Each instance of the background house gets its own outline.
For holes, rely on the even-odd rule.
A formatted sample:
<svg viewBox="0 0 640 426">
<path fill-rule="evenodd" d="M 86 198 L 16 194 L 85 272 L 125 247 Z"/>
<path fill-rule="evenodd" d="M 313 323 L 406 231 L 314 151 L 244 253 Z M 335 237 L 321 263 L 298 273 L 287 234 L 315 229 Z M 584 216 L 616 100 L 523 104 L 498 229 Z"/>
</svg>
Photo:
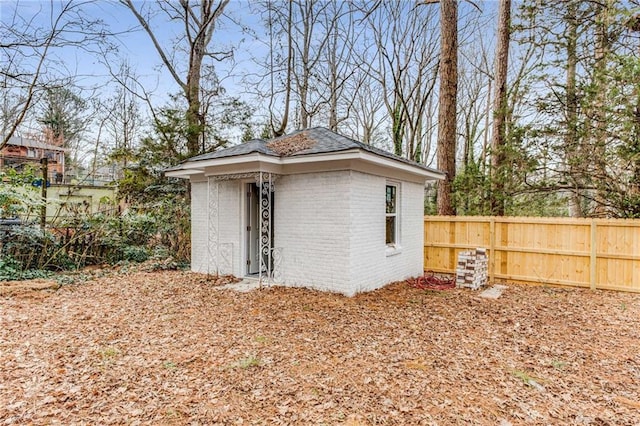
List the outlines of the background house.
<svg viewBox="0 0 640 426">
<path fill-rule="evenodd" d="M 351 295 L 423 273 L 423 234 L 419 231 L 423 225 L 424 193 L 425 181 L 443 178 L 442 173 L 340 135 L 323 128 L 315 128 L 293 133 L 270 141 L 256 140 L 219 151 L 194 157 L 166 172 L 170 176 L 190 179 L 192 195 L 192 270 L 199 272 L 250 276 L 284 285 L 309 287 Z"/>
<path fill-rule="evenodd" d="M 48 158 L 48 180 L 53 183 L 59 183 L 63 182 L 65 171 L 65 148 L 26 138 L 14 136 L 10 138 L 8 142 L 0 151 L 0 170 L 7 168 L 12 168 L 21 171 L 25 164 L 30 164 L 39 169 L 40 160 L 43 158 Z"/>
<path fill-rule="evenodd" d="M 36 169 L 36 176 L 40 176 L 40 161 L 43 157 L 48 159 L 48 180 L 51 186 L 47 190 L 46 222 L 53 222 L 72 218 L 82 214 L 90 214 L 115 210 L 116 187 L 104 185 L 111 182 L 106 180 L 100 181 L 91 176 L 78 178 L 76 173 L 70 171 L 65 166 L 65 148 L 22 137 L 11 137 L 8 143 L 0 152 L 0 171 L 10 168 L 21 171 L 27 163 Z M 29 220 L 33 218 L 21 218 Z"/>
</svg>

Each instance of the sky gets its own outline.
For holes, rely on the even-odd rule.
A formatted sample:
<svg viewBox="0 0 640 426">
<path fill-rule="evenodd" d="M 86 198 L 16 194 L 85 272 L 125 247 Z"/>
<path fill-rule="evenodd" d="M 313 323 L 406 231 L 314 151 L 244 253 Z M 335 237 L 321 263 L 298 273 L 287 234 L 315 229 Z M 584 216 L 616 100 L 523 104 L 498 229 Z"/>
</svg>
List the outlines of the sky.
<svg viewBox="0 0 640 426">
<path fill-rule="evenodd" d="M 82 96 L 86 98 L 107 97 L 118 87 L 112 82 L 105 86 L 110 80 L 109 66 L 117 70 L 121 61 L 126 60 L 146 90 L 152 92 L 151 98 L 155 106 L 165 105 L 170 102 L 170 95 L 179 93 L 179 87 L 164 66 L 148 35 L 141 29 L 137 20 L 130 10 L 116 1 L 99 0 L 93 1 L 73 0 L 74 7 L 78 8 L 90 19 L 99 19 L 103 21 L 108 31 L 117 34 L 112 39 L 118 50 L 105 55 L 97 55 L 75 47 L 54 50 L 51 56 L 59 61 L 58 67 L 64 67 L 66 74 L 75 76 L 73 84 L 83 88 Z M 260 100 L 246 93 L 246 85 L 240 80 L 242 76 L 255 71 L 256 67 L 251 57 L 266 57 L 266 45 L 259 38 L 265 32 L 254 1 L 252 8 L 251 0 L 231 0 L 217 26 L 212 45 L 213 50 L 234 50 L 233 59 L 215 63 L 217 75 L 223 79 L 222 84 L 228 95 L 240 97 L 257 106 Z M 9 26 L 17 15 L 21 20 L 20 25 L 51 27 L 51 7 L 57 12 L 64 3 L 57 0 L 0 0 L 0 21 Z M 177 22 L 171 22 L 160 16 L 152 21 L 152 27 L 158 29 L 156 33 L 161 45 L 168 47 L 168 53 L 176 37 L 183 32 L 183 27 Z M 490 0 L 476 2 L 490 21 L 497 3 Z M 465 14 L 476 11 L 467 1 L 461 1 L 459 15 L 463 23 Z M 143 9 L 147 2 L 136 2 L 136 6 Z M 492 35 L 492 28 L 487 27 L 487 33 Z M 465 31 L 463 26 L 460 30 L 462 38 Z"/>
<path fill-rule="evenodd" d="M 108 64 L 116 68 L 118 62 L 125 59 L 140 77 L 146 87 L 153 91 L 156 96 L 164 96 L 169 93 L 175 93 L 180 89 L 161 62 L 160 58 L 149 37 L 139 26 L 138 22 L 130 10 L 114 1 L 99 0 L 94 2 L 75 1 L 89 19 L 102 19 L 109 31 L 117 35 L 112 39 L 118 50 L 105 56 L 93 54 L 77 48 L 55 49 L 50 56 L 58 60 L 68 73 L 76 76 L 76 84 L 87 89 L 99 86 L 109 78 Z M 248 2 L 243 0 L 232 0 L 225 10 L 225 16 L 220 20 L 214 36 L 213 47 L 224 49 L 234 48 L 234 61 L 224 61 L 216 64 L 219 74 L 223 77 L 233 66 L 237 70 L 249 67 L 250 49 L 260 44 L 250 39 L 234 21 L 238 21 L 249 27 L 257 28 L 259 21 L 259 17 L 250 13 Z M 33 26 L 51 27 L 51 4 L 57 13 L 62 3 L 58 1 L 10 0 L 0 0 L 0 20 L 6 25 L 24 27 L 27 22 Z M 162 19 L 154 19 L 152 25 L 160 30 L 155 32 L 162 45 L 169 46 L 183 28 L 179 24 Z M 236 80 L 226 80 L 224 85 L 231 85 L 233 90 L 240 90 Z M 14 14 L 18 15 L 18 20 L 14 21 Z"/>
<path fill-rule="evenodd" d="M 71 72 L 77 76 L 77 83 L 82 86 L 91 87 L 103 81 L 108 75 L 107 63 L 114 65 L 124 57 L 144 81 L 146 87 L 155 88 L 157 93 L 169 93 L 178 91 L 177 86 L 170 75 L 162 65 L 160 59 L 147 34 L 140 28 L 136 19 L 130 11 L 116 1 L 108 0 L 87 1 L 74 0 L 86 15 L 94 19 L 101 19 L 112 33 L 119 34 L 113 39 L 117 46 L 118 52 L 107 57 L 97 57 L 77 48 L 61 49 L 56 50 L 53 56 L 59 58 Z M 232 70 L 234 74 L 240 75 L 251 70 L 251 55 L 261 55 L 266 48 L 240 27 L 239 23 L 250 31 L 261 31 L 260 18 L 250 6 L 250 0 L 231 0 L 225 11 L 225 16 L 220 20 L 215 32 L 213 44 L 214 48 L 228 49 L 234 47 L 234 61 L 225 61 L 215 64 L 219 75 L 223 76 Z M 41 0 L 0 0 L 0 18 L 6 25 L 11 20 L 15 11 L 23 19 L 32 21 L 34 25 L 51 26 L 50 8 L 59 9 L 62 3 L 58 0 L 49 1 Z M 153 26 L 160 29 L 156 34 L 161 44 L 168 46 L 183 29 L 179 24 L 160 19 L 154 19 Z M 225 80 L 225 86 L 233 92 L 242 91 L 237 79 Z M 486 12 L 495 7 L 495 1 L 476 2 Z M 460 16 L 464 15 L 464 11 L 466 2 L 462 2 Z M 145 2 L 137 2 L 135 6 L 142 7 Z"/>
</svg>

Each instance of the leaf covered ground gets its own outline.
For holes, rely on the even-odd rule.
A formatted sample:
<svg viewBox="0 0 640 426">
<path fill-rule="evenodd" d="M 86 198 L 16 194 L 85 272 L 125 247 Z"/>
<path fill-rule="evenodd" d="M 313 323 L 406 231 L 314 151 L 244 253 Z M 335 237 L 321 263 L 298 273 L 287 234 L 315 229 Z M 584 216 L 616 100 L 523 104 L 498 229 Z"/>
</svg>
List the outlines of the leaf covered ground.
<svg viewBox="0 0 640 426">
<path fill-rule="evenodd" d="M 160 272 L 114 272 L 50 290 L 26 289 L 0 294 L 0 424 L 336 424 L 359 425 L 389 424 L 488 425 L 547 424 L 640 425 L 640 295 L 587 290 L 510 285 L 499 300 L 484 300 L 471 290 L 423 291 L 400 283 L 352 298 L 302 289 L 274 288 L 244 293 L 215 289 L 217 283 L 200 274 L 168 271 Z"/>
</svg>

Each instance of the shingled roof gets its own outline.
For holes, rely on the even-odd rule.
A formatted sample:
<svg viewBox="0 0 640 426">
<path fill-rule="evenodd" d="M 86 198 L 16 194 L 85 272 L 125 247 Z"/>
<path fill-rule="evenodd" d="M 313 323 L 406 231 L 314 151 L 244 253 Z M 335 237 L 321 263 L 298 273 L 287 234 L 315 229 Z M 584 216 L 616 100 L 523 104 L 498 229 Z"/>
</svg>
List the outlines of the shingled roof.
<svg viewBox="0 0 640 426">
<path fill-rule="evenodd" d="M 274 157 L 296 157 L 320 154 L 325 154 L 358 149 L 409 165 L 440 174 L 441 172 L 375 147 L 357 141 L 334 132 L 326 128 L 317 127 L 296 131 L 286 135 L 266 141 L 261 139 L 252 140 L 248 142 L 221 150 L 192 157 L 181 164 L 246 155 L 256 153 Z M 180 164 L 168 170 L 181 170 Z"/>
<path fill-rule="evenodd" d="M 30 148 L 42 149 L 52 151 L 69 151 L 62 147 L 45 143 L 38 141 L 21 137 L 12 136 L 8 139 L 7 145 L 16 146 L 20 146 Z"/>
</svg>

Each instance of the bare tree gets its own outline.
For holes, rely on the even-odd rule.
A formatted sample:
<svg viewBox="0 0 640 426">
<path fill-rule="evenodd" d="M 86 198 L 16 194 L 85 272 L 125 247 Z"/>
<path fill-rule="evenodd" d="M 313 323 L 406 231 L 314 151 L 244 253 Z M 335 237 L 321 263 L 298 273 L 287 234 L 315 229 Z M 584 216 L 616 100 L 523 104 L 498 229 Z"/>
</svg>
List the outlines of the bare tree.
<svg viewBox="0 0 640 426">
<path fill-rule="evenodd" d="M 354 99 L 353 94 L 359 89 L 358 84 L 349 84 L 358 70 L 355 51 L 358 46 L 359 36 L 363 29 L 356 28 L 355 16 L 355 9 L 353 3 L 343 2 L 336 0 L 331 0 L 324 16 L 323 27 L 329 38 L 326 44 L 324 55 L 320 69 L 321 74 L 320 83 L 326 88 L 320 92 L 321 99 L 328 107 L 328 127 L 334 131 L 338 131 L 338 125 L 348 118 L 353 108 Z M 351 93 L 348 89 L 354 89 Z"/>
<path fill-rule="evenodd" d="M 102 45 L 104 50 L 111 49 L 107 39 L 110 35 L 101 19 L 89 18 L 84 12 L 84 8 L 91 1 L 58 1 L 37 3 L 38 10 L 31 14 L 23 14 L 20 10 L 20 3 L 16 2 L 13 6 L 7 5 L 2 6 L 4 16 L 0 23 L 0 82 L 3 110 L 2 134 L 0 141 L 1 150 L 28 116 L 29 112 L 44 89 L 58 85 L 66 78 L 64 64 L 53 58 L 53 53 L 59 49 L 72 47 L 89 51 L 98 44 Z"/>
<path fill-rule="evenodd" d="M 365 38 L 367 56 L 362 62 L 363 66 L 368 65 L 368 73 L 382 89 L 388 116 L 391 122 L 391 137 L 394 153 L 422 163 L 423 146 L 428 143 L 425 130 L 426 124 L 424 119 L 430 99 L 434 94 L 438 71 L 437 34 L 434 30 L 435 20 L 435 12 L 430 8 L 420 7 L 405 1 L 382 2 L 374 9 L 369 10 L 367 15 L 370 37 Z"/>
<path fill-rule="evenodd" d="M 189 155 L 194 155 L 199 152 L 204 141 L 203 135 L 207 126 L 205 115 L 202 110 L 201 93 L 201 83 L 203 67 L 206 58 L 212 58 L 219 61 L 230 57 L 233 52 L 217 52 L 210 49 L 216 25 L 230 0 L 202 0 L 198 2 L 183 0 L 176 2 L 167 2 L 159 1 L 155 3 L 157 10 L 165 14 L 166 19 L 175 20 L 182 23 L 184 30 L 183 36 L 173 46 L 171 52 L 158 40 L 157 33 L 162 27 L 152 28 L 152 16 L 154 11 L 149 8 L 145 9 L 143 4 L 138 8 L 132 0 L 120 0 L 134 15 L 151 40 L 164 65 L 180 88 L 187 103 L 186 121 L 187 125 L 187 146 Z M 187 52 L 188 58 L 186 72 L 182 73 L 175 55 L 182 49 Z"/>
<path fill-rule="evenodd" d="M 100 107 L 103 117 L 99 128 L 101 133 L 103 129 L 108 136 L 109 146 L 107 154 L 115 163 L 115 176 L 121 179 L 123 170 L 126 166 L 136 145 L 142 123 L 142 112 L 140 108 L 140 98 L 133 89 L 137 86 L 137 77 L 128 61 L 120 65 L 117 75 L 119 83 L 111 96 L 101 103 Z M 94 156 L 97 157 L 97 148 Z M 94 169 L 96 164 L 94 159 Z"/>
<path fill-rule="evenodd" d="M 384 127 L 387 120 L 384 98 L 384 94 L 381 87 L 372 80 L 366 70 L 358 70 L 352 77 L 349 82 L 348 95 L 350 97 L 351 107 L 350 115 L 345 122 L 346 129 L 350 132 L 353 137 L 367 144 L 374 144 L 378 142 L 383 138 Z"/>
<path fill-rule="evenodd" d="M 251 33 L 256 43 L 261 43 L 263 48 L 256 51 L 263 50 L 267 52 L 266 57 L 253 56 L 257 71 L 244 77 L 246 87 L 257 99 L 268 99 L 266 109 L 269 134 L 277 137 L 285 134 L 288 127 L 292 108 L 294 85 L 293 79 L 295 58 L 294 47 L 294 3 L 269 0 L 264 0 L 263 2 L 251 5 L 255 14 L 261 14 L 266 32 L 263 37 L 259 34 Z"/>
</svg>

